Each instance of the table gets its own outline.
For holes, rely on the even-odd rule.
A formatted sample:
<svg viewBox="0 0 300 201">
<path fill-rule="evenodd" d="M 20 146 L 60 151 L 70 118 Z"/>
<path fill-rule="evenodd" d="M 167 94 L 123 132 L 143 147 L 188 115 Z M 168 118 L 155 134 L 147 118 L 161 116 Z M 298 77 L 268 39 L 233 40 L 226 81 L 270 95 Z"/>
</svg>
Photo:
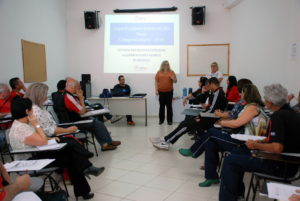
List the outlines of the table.
<svg viewBox="0 0 300 201">
<path fill-rule="evenodd" d="M 60 143 L 56 145 L 58 146 L 54 148 L 44 149 L 45 150 L 35 147 L 27 149 L 19 150 L 14 150 L 10 151 L 10 154 L 19 154 L 34 153 L 46 152 L 53 151 L 59 151 L 64 148 L 68 144 L 66 143 Z"/>
<path fill-rule="evenodd" d="M 113 115 L 132 115 L 145 116 L 145 126 L 147 126 L 147 99 L 146 97 L 140 98 L 118 97 L 106 98 L 93 97 L 88 98 L 88 99 L 92 104 L 101 102 L 100 103 L 104 105 L 108 105 L 108 108 Z"/>
</svg>

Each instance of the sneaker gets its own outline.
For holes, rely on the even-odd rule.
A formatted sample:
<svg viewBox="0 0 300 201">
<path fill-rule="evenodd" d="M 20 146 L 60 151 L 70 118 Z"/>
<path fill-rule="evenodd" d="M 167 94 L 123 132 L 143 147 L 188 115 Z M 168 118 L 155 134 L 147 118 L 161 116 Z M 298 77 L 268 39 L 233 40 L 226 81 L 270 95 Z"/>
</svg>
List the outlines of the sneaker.
<svg viewBox="0 0 300 201">
<path fill-rule="evenodd" d="M 208 180 L 203 181 L 205 182 L 199 183 L 199 187 L 208 187 L 212 185 L 213 184 L 218 184 L 219 183 L 219 179 L 206 179 Z"/>
<path fill-rule="evenodd" d="M 128 120 L 127 125 L 134 126 L 135 126 L 135 122 L 133 121 L 129 121 Z"/>
<path fill-rule="evenodd" d="M 193 155 L 193 154 L 190 149 L 179 149 L 179 153 L 183 156 L 188 157 L 192 157 Z"/>
<path fill-rule="evenodd" d="M 172 122 L 168 122 L 168 125 L 172 125 Z"/>
<path fill-rule="evenodd" d="M 161 142 L 159 143 L 153 144 L 154 147 L 160 150 L 168 150 L 170 145 L 168 142 Z"/>
<path fill-rule="evenodd" d="M 163 121 L 161 121 L 160 120 L 159 125 L 161 125 L 165 122 Z"/>
<path fill-rule="evenodd" d="M 114 116 L 110 119 L 110 121 L 112 124 L 115 123 L 123 118 L 123 116 L 116 115 Z"/>
<path fill-rule="evenodd" d="M 165 142 L 165 141 L 164 137 L 153 137 L 149 138 L 149 139 L 152 144 L 156 144 L 161 142 Z"/>
</svg>

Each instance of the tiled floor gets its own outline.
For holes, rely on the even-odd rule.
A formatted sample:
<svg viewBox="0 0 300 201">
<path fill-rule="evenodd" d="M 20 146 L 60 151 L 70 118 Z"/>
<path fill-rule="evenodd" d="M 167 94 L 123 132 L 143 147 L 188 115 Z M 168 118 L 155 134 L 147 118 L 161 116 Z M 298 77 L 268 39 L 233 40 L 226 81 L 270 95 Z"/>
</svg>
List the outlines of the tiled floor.
<svg viewBox="0 0 300 201">
<path fill-rule="evenodd" d="M 197 159 L 185 158 L 178 154 L 178 149 L 182 147 L 189 147 L 192 143 L 189 136 L 184 136 L 168 151 L 160 151 L 155 149 L 149 141 L 149 137 L 164 136 L 174 129 L 178 124 L 170 126 L 165 124 L 160 126 L 158 124 L 158 119 L 154 118 L 149 118 L 148 126 L 144 127 L 144 118 L 135 118 L 137 125 L 133 127 L 126 125 L 125 119 L 113 124 L 105 123 L 111 132 L 113 139 L 122 141 L 122 145 L 117 150 L 108 152 L 102 152 L 99 157 L 95 157 L 91 160 L 96 167 L 105 166 L 106 169 L 104 173 L 98 177 L 93 177 L 89 182 L 95 196 L 93 200 L 100 201 L 173 201 L 218 201 L 218 196 L 219 186 L 218 185 L 207 188 L 199 188 L 198 183 L 204 180 L 204 172 L 198 168 L 203 164 L 203 156 Z M 70 200 L 74 200 L 72 189 L 70 185 Z M 266 200 L 261 197 L 255 200 Z"/>
</svg>

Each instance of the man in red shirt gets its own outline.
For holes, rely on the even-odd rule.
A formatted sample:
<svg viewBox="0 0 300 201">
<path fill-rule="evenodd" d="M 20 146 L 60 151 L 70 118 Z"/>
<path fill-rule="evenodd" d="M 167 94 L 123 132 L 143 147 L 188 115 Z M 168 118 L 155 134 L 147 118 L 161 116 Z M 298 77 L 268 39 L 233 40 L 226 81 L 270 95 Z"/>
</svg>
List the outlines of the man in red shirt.
<svg viewBox="0 0 300 201">
<path fill-rule="evenodd" d="M 11 98 L 10 97 L 10 91 L 7 85 L 2 83 L 0 83 L 0 117 L 2 117 L 10 113 Z"/>
<path fill-rule="evenodd" d="M 14 78 L 10 79 L 9 83 L 11 87 L 12 91 L 11 92 L 11 100 L 15 97 L 17 96 L 22 97 L 25 95 L 19 91 L 23 90 L 24 93 L 26 90 L 26 88 L 23 82 L 17 77 Z"/>
<path fill-rule="evenodd" d="M 30 180 L 30 176 L 27 174 L 25 174 L 21 176 L 16 177 L 16 178 L 13 182 L 11 179 L 5 168 L 1 162 L 0 163 L 0 200 L 11 200 L 19 193 L 24 191 L 28 191 L 31 182 Z M 3 185 L 4 182 L 7 185 Z M 4 180 L 5 182 L 2 181 Z"/>
<path fill-rule="evenodd" d="M 78 121 L 83 119 L 79 116 L 88 112 L 86 108 L 85 109 L 84 98 L 83 93 L 80 87 L 80 83 L 76 80 L 72 78 L 67 78 L 66 89 L 65 88 L 64 101 L 65 107 L 67 108 L 69 115 L 71 121 Z M 82 124 L 77 127 L 81 130 L 88 130 L 93 131 L 97 140 L 101 146 L 101 150 L 103 151 L 112 150 L 116 149 L 118 145 L 122 144 L 121 143 L 120 141 L 114 141 L 112 140 L 108 131 L 104 124 L 100 121 L 98 121 L 95 117 L 93 123 L 94 124 Z"/>
</svg>

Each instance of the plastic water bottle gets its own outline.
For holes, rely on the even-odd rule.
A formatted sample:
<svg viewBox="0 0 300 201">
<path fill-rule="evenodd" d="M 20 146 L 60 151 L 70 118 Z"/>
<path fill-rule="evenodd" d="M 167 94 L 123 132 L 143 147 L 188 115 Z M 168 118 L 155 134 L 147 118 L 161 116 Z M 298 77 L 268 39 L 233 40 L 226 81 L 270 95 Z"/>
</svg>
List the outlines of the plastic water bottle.
<svg viewBox="0 0 300 201">
<path fill-rule="evenodd" d="M 192 93 L 193 89 L 191 88 L 189 88 L 188 91 L 189 94 Z"/>
<path fill-rule="evenodd" d="M 183 88 L 183 92 L 182 97 L 186 97 L 187 95 L 187 88 Z"/>
</svg>

